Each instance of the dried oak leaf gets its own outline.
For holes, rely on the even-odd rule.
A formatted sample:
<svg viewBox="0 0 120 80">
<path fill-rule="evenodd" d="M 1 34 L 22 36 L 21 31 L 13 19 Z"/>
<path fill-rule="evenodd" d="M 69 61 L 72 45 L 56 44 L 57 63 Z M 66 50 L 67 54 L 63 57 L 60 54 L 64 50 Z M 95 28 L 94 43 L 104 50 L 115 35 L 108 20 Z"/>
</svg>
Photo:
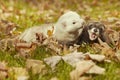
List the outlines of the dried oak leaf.
<svg viewBox="0 0 120 80">
<path fill-rule="evenodd" d="M 26 67 L 28 71 L 29 70 L 31 69 L 34 75 L 35 74 L 45 74 L 46 72 L 46 68 L 43 62 L 44 61 L 30 59 L 27 59 L 26 63 Z"/>
<path fill-rule="evenodd" d="M 0 80 L 2 80 L 8 77 L 8 69 L 5 62 L 0 62 Z"/>
<path fill-rule="evenodd" d="M 26 69 L 21 67 L 11 67 L 9 70 L 9 74 L 12 78 L 13 75 L 14 80 L 28 80 L 29 76 L 28 77 L 28 73 Z"/>
</svg>

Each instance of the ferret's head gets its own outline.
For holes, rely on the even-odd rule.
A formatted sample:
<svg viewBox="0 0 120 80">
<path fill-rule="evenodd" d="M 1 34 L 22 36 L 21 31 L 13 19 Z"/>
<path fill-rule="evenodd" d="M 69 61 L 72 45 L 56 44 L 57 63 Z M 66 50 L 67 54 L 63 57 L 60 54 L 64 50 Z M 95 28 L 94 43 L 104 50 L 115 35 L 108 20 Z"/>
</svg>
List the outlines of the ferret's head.
<svg viewBox="0 0 120 80">
<path fill-rule="evenodd" d="M 81 18 L 80 15 L 75 12 L 71 11 L 70 11 L 66 13 L 61 16 L 58 20 L 56 24 L 55 28 L 61 30 L 65 32 L 72 33 L 76 32 L 81 30 L 82 33 L 83 27 L 84 22 L 85 23 L 84 19 Z"/>
<path fill-rule="evenodd" d="M 99 22 L 89 22 L 86 27 L 87 27 L 87 31 L 89 36 L 89 39 L 92 41 L 96 40 L 100 35 L 101 34 L 104 32 L 105 28 L 104 24 L 103 24 Z"/>
<path fill-rule="evenodd" d="M 59 41 L 66 43 L 68 43 L 76 40 L 82 32 L 83 28 L 83 26 L 85 22 L 79 15 L 80 14 L 75 13 L 77 12 L 70 11 L 66 13 L 61 16 L 56 23 L 54 29 L 53 36 Z"/>
</svg>

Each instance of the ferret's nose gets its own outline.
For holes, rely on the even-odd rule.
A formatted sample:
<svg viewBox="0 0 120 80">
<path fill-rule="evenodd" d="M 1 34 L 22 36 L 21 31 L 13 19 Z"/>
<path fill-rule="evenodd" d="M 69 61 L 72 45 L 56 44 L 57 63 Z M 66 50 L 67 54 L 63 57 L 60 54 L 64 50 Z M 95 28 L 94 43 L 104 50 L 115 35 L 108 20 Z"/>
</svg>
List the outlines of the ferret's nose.
<svg viewBox="0 0 120 80">
<path fill-rule="evenodd" d="M 94 28 L 94 32 L 97 32 L 99 30 L 95 29 Z"/>
<path fill-rule="evenodd" d="M 81 19 L 82 25 L 86 24 L 85 23 L 85 20 L 83 19 Z"/>
<path fill-rule="evenodd" d="M 83 27 L 85 25 L 85 21 L 83 21 L 82 23 Z"/>
</svg>

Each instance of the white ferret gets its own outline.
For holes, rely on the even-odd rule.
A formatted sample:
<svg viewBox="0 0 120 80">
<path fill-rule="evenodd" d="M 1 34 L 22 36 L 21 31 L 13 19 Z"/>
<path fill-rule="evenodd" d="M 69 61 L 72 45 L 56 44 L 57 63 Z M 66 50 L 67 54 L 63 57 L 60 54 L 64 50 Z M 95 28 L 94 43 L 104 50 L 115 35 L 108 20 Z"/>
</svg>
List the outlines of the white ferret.
<svg viewBox="0 0 120 80">
<path fill-rule="evenodd" d="M 54 24 L 47 24 L 43 25 L 30 28 L 24 31 L 19 37 L 19 39 L 27 42 L 35 42 L 36 40 L 36 33 L 41 33 L 46 37 L 48 37 L 48 33 L 47 35 L 48 30 L 53 30 L 53 32 L 52 37 L 59 41 L 60 42 L 64 44 L 65 44 L 75 41 L 79 36 L 82 32 L 83 29 L 84 19 L 81 18 L 76 12 L 70 11 L 66 13 L 61 16 L 60 17 L 56 23 Z"/>
</svg>

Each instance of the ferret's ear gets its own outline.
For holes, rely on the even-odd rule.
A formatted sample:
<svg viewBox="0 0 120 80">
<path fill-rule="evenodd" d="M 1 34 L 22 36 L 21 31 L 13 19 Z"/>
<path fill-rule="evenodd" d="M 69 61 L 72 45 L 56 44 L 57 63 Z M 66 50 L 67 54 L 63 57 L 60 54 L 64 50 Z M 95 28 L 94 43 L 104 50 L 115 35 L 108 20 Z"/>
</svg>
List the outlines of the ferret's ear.
<svg viewBox="0 0 120 80">
<path fill-rule="evenodd" d="M 101 28 L 100 26 L 101 31 L 105 31 L 105 25 L 101 25 Z"/>
<path fill-rule="evenodd" d="M 93 25 L 93 23 L 87 23 L 86 25 L 88 29 L 91 29 Z"/>
<path fill-rule="evenodd" d="M 66 27 L 66 22 L 62 22 L 63 27 Z"/>
</svg>

